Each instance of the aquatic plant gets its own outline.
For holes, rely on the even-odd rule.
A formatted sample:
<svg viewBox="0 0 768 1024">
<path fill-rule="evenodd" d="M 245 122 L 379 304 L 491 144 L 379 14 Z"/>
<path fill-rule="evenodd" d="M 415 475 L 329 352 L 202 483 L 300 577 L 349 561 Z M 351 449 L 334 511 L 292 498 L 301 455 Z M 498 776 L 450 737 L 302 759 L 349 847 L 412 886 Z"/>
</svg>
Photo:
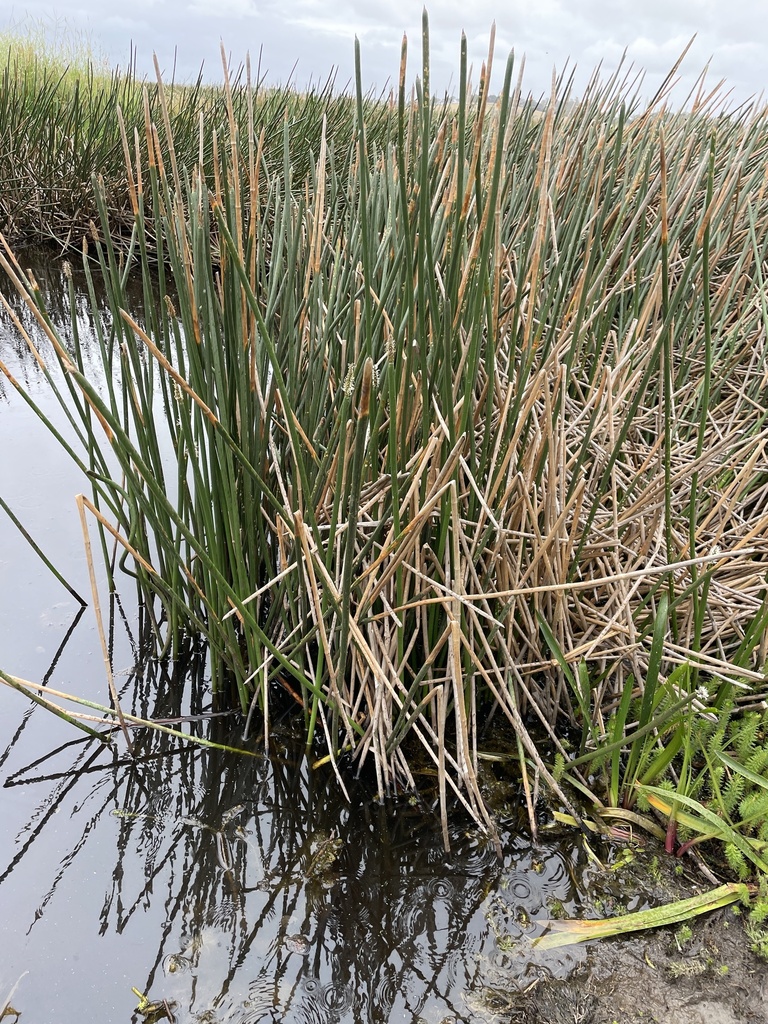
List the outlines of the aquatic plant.
<svg viewBox="0 0 768 1024">
<path fill-rule="evenodd" d="M 543 117 L 513 82 L 511 57 L 498 101 L 488 97 L 493 43 L 476 92 L 470 87 L 463 41 L 456 102 L 436 104 L 430 92 L 428 25 L 424 24 L 422 76 L 407 92 L 405 41 L 391 137 L 376 135 L 362 90 L 359 51 L 353 144 L 324 121 L 305 176 L 286 118 L 279 166 L 268 161 L 254 87 L 223 85 L 224 121 L 177 146 L 173 104 L 161 83 L 137 130 L 124 112 L 122 138 L 132 222 L 129 240 L 115 223 L 105 185 L 94 181 L 99 224 L 86 238 L 85 273 L 102 275 L 112 316 L 96 323 L 105 380 L 87 377 L 74 315 L 71 339 L 60 336 L 46 316 L 43 295 L 5 246 L 0 262 L 39 320 L 59 367 L 50 377 L 78 440 L 62 442 L 85 473 L 93 493 L 80 501 L 99 529 L 108 565 L 115 544 L 151 615 L 159 654 L 176 658 L 195 635 L 206 638 L 216 699 L 234 698 L 268 730 L 271 696 L 279 686 L 305 715 L 307 740 L 323 739 L 334 767 L 343 753 L 374 766 L 381 794 L 413 784 L 414 743 L 434 767 L 444 819 L 449 793 L 492 828 L 475 778 L 486 713 L 497 708 L 510 724 L 531 817 L 539 777 L 568 802 L 538 750 L 544 735 L 572 781 L 591 792 L 579 768 L 600 755 L 610 767 L 613 799 L 653 780 L 679 751 L 692 715 L 746 689 L 754 700 L 764 682 L 767 489 L 765 403 L 766 115 L 755 107 L 720 116 L 702 84 L 685 113 L 666 109 L 664 88 L 645 109 L 618 74 L 604 84 L 595 77 L 578 104 L 570 102 L 568 83 L 555 83 Z M 142 279 L 144 313 L 132 312 L 126 282 Z M 565 747 L 574 728 L 582 730 L 578 755 Z"/>
<path fill-rule="evenodd" d="M 717 840 L 724 844 L 724 855 L 732 871 L 743 881 L 756 868 L 768 872 L 768 746 L 765 741 L 768 712 L 748 712 L 740 716 L 728 704 L 714 720 L 703 719 L 692 726 L 686 746 L 688 754 L 674 778 L 662 778 L 657 785 L 639 784 L 637 788 L 640 803 L 654 808 L 668 818 L 667 849 L 680 856 L 704 841 Z"/>
<path fill-rule="evenodd" d="M 133 216 L 127 179 L 121 125 L 128 125 L 133 159 L 146 164 L 151 123 L 162 119 L 159 85 L 138 75 L 133 52 L 125 68 L 112 68 L 78 35 L 57 32 L 54 41 L 40 29 L 28 26 L 0 37 L 0 160 L 4 168 L 0 198 L 0 230 L 17 244 L 46 241 L 77 250 L 89 231 L 89 224 L 107 210 L 114 244 L 121 244 L 121 229 L 130 237 Z M 242 135 L 248 131 L 248 116 L 259 137 L 261 161 L 270 172 L 282 166 L 284 131 L 290 132 L 295 182 L 303 182 L 318 148 L 324 123 L 327 138 L 347 140 L 354 134 L 355 102 L 334 88 L 334 76 L 299 93 L 292 85 L 268 86 L 257 68 L 252 81 L 250 65 L 232 71 L 228 104 L 222 87 L 206 85 L 201 73 L 193 83 L 169 82 L 164 87 L 165 112 L 179 166 L 192 167 L 201 158 L 209 176 L 213 174 L 215 134 L 226 137 L 232 115 Z M 387 103 L 365 96 L 369 134 L 385 145 L 394 130 L 393 110 Z M 146 196 L 144 211 L 147 242 L 151 247 L 153 234 L 151 196 Z M 103 207 L 96 206 L 92 176 L 98 175 Z"/>
</svg>

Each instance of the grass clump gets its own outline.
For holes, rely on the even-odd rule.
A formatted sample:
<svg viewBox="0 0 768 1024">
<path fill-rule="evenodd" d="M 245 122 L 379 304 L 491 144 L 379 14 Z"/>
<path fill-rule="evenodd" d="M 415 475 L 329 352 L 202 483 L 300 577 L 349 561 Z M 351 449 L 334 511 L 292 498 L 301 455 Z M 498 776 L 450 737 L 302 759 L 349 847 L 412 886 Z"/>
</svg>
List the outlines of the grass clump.
<svg viewBox="0 0 768 1024">
<path fill-rule="evenodd" d="M 97 325 L 105 382 L 87 377 L 74 318 L 72 339 L 59 337 L 43 310 L 41 294 L 6 248 L 1 261 L 47 334 L 65 377 L 52 378 L 81 445 L 68 448 L 91 482 L 90 513 L 117 543 L 153 617 L 158 651 L 175 657 L 192 634 L 206 637 L 216 692 L 260 713 L 266 735 L 272 683 L 291 691 L 305 714 L 308 742 L 321 734 L 334 761 L 344 751 L 375 768 L 381 794 L 413 783 L 413 740 L 434 764 L 443 810 L 450 792 L 490 826 L 475 776 L 486 713 L 497 707 L 514 733 L 533 821 L 532 769 L 558 791 L 530 732 L 547 734 L 570 778 L 599 751 L 612 773 L 613 799 L 661 773 L 660 729 L 679 736 L 666 764 L 678 756 L 690 717 L 745 689 L 759 698 L 764 681 L 768 504 L 764 274 L 768 220 L 766 112 L 751 108 L 720 116 L 701 92 L 685 114 L 666 109 L 663 92 L 644 109 L 618 79 L 592 83 L 578 104 L 554 90 L 543 118 L 513 84 L 511 58 L 498 102 L 488 100 L 491 54 L 473 93 L 462 43 L 458 101 L 437 106 L 430 93 L 428 25 L 424 24 L 422 75 L 411 96 L 405 90 L 405 43 L 397 106 L 372 109 L 358 83 L 351 144 L 318 107 L 319 138 L 310 152 L 284 119 L 279 161 L 259 124 L 257 91 L 224 83 L 222 119 L 177 132 L 174 103 L 161 84 L 139 115 L 123 109 L 123 174 L 132 216 L 129 240 L 115 224 L 107 182 L 95 182 L 99 224 L 87 241 L 107 290 L 111 317 Z M 144 285 L 143 317 L 131 311 L 126 282 L 137 275 Z M 574 727 L 582 733 L 577 756 L 563 746 Z"/>
</svg>

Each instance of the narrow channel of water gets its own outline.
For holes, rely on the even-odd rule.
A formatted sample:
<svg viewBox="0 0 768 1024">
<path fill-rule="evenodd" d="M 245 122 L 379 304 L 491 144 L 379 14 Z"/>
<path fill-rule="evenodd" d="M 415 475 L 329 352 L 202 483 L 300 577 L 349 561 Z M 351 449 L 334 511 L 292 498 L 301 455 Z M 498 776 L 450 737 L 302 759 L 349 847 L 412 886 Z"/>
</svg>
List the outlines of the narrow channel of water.
<svg viewBox="0 0 768 1024">
<path fill-rule="evenodd" d="M 289 716 L 274 719 L 267 752 L 259 734 L 244 741 L 240 725 L 228 718 L 210 718 L 198 685 L 205 663 L 171 666 L 143 662 L 135 607 L 126 596 L 124 605 L 112 605 L 112 663 L 124 706 L 135 714 L 163 719 L 221 742 L 247 746 L 253 754 L 237 756 L 141 730 L 133 733 L 134 757 L 118 734 L 109 748 L 83 736 L 16 692 L 0 684 L 0 1008 L 18 980 L 11 1003 L 27 1022 L 136 1021 L 153 1018 L 147 1006 L 138 1014 L 136 989 L 178 1022 L 216 1022 L 475 1022 L 508 1019 L 518 994 L 543 977 L 565 977 L 588 958 L 584 947 L 540 955 L 530 942 L 556 912 L 579 913 L 587 886 L 610 885 L 571 833 L 549 834 L 533 846 L 515 794 L 497 765 L 483 766 L 483 784 L 500 829 L 503 857 L 469 822 L 453 819 L 450 856 L 445 854 L 436 815 L 428 797 L 381 805 L 366 780 L 348 779 L 348 803 L 327 766 L 314 768 L 302 752 Z M 107 702 L 107 685 L 92 608 L 83 610 L 45 568 L 0 509 L 0 669 L 60 690 Z M 0 494 L 76 590 L 90 595 L 74 496 L 86 484 L 4 377 L 0 376 Z M 43 377 L 6 317 L 0 319 L 0 357 L 59 427 L 66 429 L 65 416 L 52 404 Z M 34 265 L 54 318 L 66 325 L 65 280 L 56 264 Z M 81 334 L 93 327 L 79 280 L 78 312 Z"/>
</svg>

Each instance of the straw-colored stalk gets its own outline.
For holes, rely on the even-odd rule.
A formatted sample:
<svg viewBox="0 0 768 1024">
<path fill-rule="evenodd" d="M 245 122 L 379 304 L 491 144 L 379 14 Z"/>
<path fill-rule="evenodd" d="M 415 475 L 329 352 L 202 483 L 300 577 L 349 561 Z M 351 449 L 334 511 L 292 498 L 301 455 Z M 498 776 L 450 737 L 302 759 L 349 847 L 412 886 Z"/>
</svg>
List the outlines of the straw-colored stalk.
<svg viewBox="0 0 768 1024">
<path fill-rule="evenodd" d="M 111 233 L 108 200 L 96 189 L 101 228 L 91 239 L 112 312 L 111 326 L 97 328 L 107 385 L 85 377 L 78 338 L 69 349 L 46 318 L 40 296 L 6 246 L 0 261 L 37 317 L 66 375 L 50 379 L 78 424 L 100 524 L 110 521 L 154 616 L 159 650 L 174 655 L 192 630 L 208 638 L 215 691 L 260 708 L 268 734 L 270 681 L 290 691 L 303 706 L 310 743 L 320 722 L 332 761 L 344 750 L 374 767 L 382 795 L 413 782 L 414 755 L 435 766 L 443 815 L 450 795 L 488 826 L 476 772 L 486 713 L 495 706 L 506 717 L 524 764 L 530 812 L 538 779 L 549 777 L 532 731 L 560 746 L 564 724 L 583 723 L 585 744 L 599 741 L 625 692 L 642 696 L 649 668 L 656 688 L 681 661 L 697 667 L 697 687 L 761 677 L 766 638 L 748 633 L 764 607 L 768 525 L 765 260 L 768 235 L 767 121 L 760 109 L 717 118 L 702 99 L 689 112 L 673 114 L 660 103 L 641 111 L 619 78 L 591 86 L 575 106 L 554 90 L 543 119 L 511 89 L 511 60 L 499 101 L 488 99 L 492 50 L 477 95 L 468 87 L 465 44 L 459 73 L 460 101 L 437 108 L 424 85 L 409 97 L 402 73 L 394 142 L 376 145 L 360 91 L 355 138 L 350 146 L 322 124 L 314 163 L 299 175 L 288 130 L 281 166 L 266 163 L 258 116 L 238 117 L 232 88 L 214 138 L 202 123 L 193 161 L 176 145 L 171 103 L 160 90 L 161 128 L 151 105 L 127 172 L 135 213 L 130 253 L 121 253 Z M 126 275 L 143 281 L 144 312 L 130 311 Z"/>
</svg>

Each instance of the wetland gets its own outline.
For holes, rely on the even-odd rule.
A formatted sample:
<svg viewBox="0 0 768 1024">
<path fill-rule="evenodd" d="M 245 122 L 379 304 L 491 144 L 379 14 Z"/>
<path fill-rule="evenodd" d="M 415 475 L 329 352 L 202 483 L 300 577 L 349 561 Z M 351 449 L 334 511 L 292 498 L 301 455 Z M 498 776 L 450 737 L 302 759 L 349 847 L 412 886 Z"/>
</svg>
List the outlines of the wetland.
<svg viewBox="0 0 768 1024">
<path fill-rule="evenodd" d="M 4 823 L 0 845 L 0 990 L 20 1020 L 75 1024 L 86 1017 L 119 1022 L 171 1019 L 186 1024 L 413 1022 L 472 1024 L 513 1021 L 593 1024 L 678 1021 L 684 1024 L 766 1020 L 766 965 L 749 951 L 740 916 L 727 907 L 691 929 L 682 942 L 672 929 L 541 953 L 531 943 L 553 917 L 609 917 L 686 897 L 708 885 L 693 868 L 679 874 L 659 843 L 638 833 L 635 842 L 584 841 L 577 829 L 556 824 L 542 803 L 538 841 L 532 841 L 520 786 L 498 762 L 483 762 L 481 786 L 498 827 L 502 851 L 460 810 L 450 825 L 451 852 L 446 856 L 433 783 L 424 782 L 425 797 L 378 800 L 374 779 L 345 771 L 349 800 L 345 799 L 328 764 L 314 767 L 289 701 L 279 702 L 266 753 L 261 742 L 252 757 L 202 748 L 156 732 L 136 732 L 134 755 L 73 735 L 71 727 L 4 686 L 0 691 L 0 810 Z M 100 700 L 106 683 L 94 621 L 44 566 L 7 517 L 1 521 L 0 650 L 19 675 Z M 76 591 L 88 592 L 74 498 L 79 478 L 28 407 L 7 386 L 0 394 L 4 496 Z M 117 686 L 126 710 L 237 747 L 243 746 L 242 720 L 211 711 L 204 652 L 174 666 L 152 660 L 142 645 L 134 595 L 127 591 L 111 604 L 109 636 Z M 6 318 L 0 326 L 0 356 L 53 418 L 58 417 L 37 365 Z M 62 266 L 45 253 L 28 256 L 54 322 L 69 315 Z M 92 329 L 81 276 L 75 274 L 85 338 Z M 18 303 L 14 310 L 32 333 L 36 327 Z M 47 340 L 34 334 L 41 353 Z"/>
<path fill-rule="evenodd" d="M 224 66 L 221 87 L 151 83 L 37 56 L 12 43 L 0 89 L 0 146 L 13 139 L 14 172 L 0 192 L 0 881 L 0 1018 L 13 1021 L 382 1022 L 764 1022 L 768 906 L 768 422 L 767 418 L 768 114 L 756 104 L 727 112 L 701 93 L 686 112 L 668 108 L 664 88 L 644 107 L 622 79 L 594 80 L 578 100 L 561 80 L 546 105 L 524 96 L 509 57 L 500 96 L 488 95 L 493 47 L 475 92 L 461 40 L 457 99 L 429 95 L 429 23 L 424 15 L 420 80 L 406 90 L 407 40 L 397 90 L 386 100 L 363 95 L 359 46 L 355 95 L 272 89 Z"/>
</svg>

